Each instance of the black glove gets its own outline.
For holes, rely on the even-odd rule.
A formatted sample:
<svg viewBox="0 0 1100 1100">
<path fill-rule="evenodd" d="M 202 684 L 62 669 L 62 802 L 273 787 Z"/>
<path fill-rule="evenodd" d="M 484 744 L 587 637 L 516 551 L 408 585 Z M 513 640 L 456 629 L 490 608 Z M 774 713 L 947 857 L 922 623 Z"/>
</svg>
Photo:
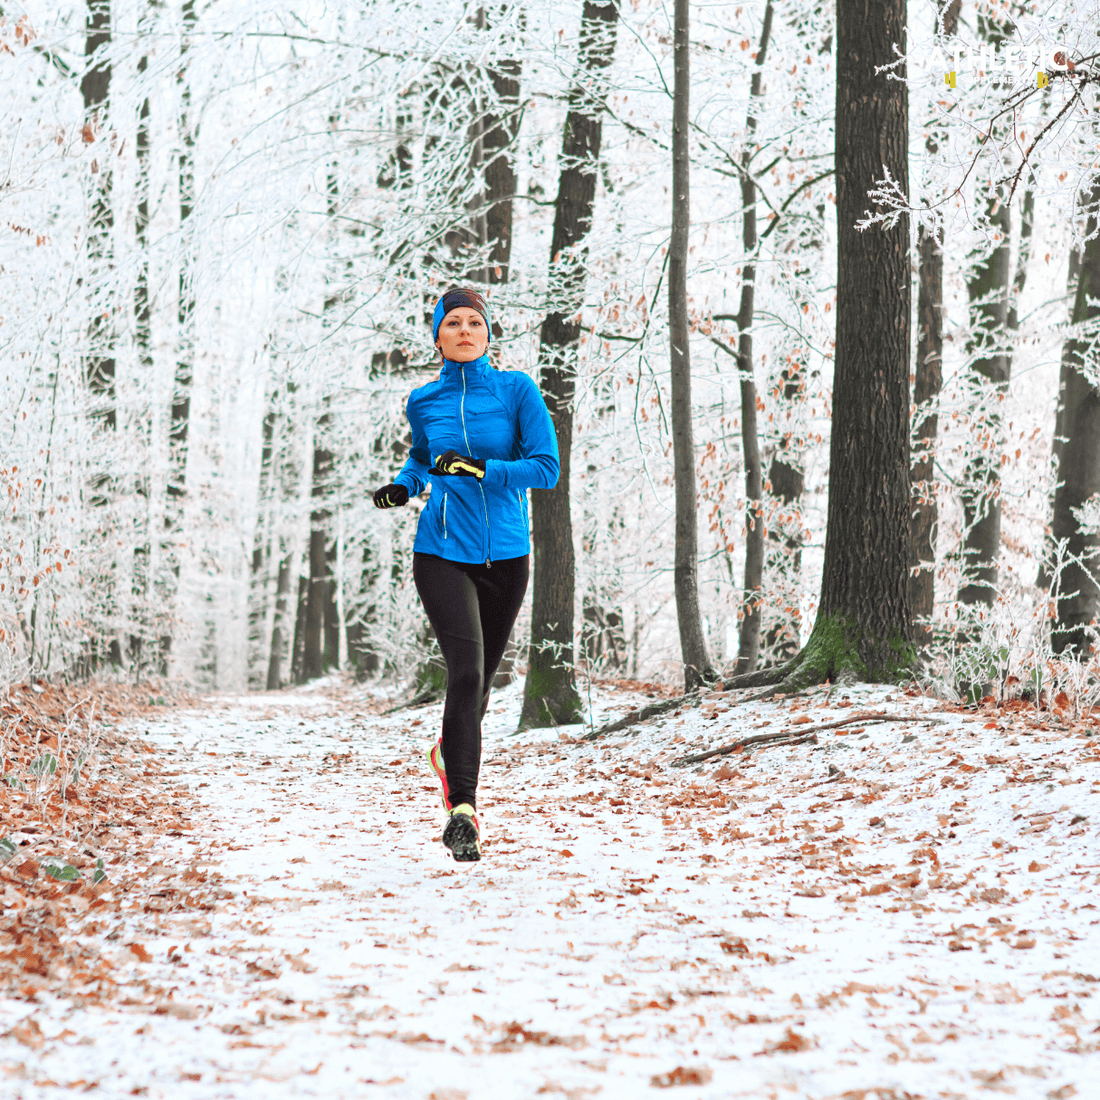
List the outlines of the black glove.
<svg viewBox="0 0 1100 1100">
<path fill-rule="evenodd" d="M 408 490 L 401 484 L 391 483 L 375 491 L 373 495 L 373 500 L 376 508 L 383 509 L 407 505 L 409 497 Z"/>
<path fill-rule="evenodd" d="M 453 450 L 449 450 L 436 457 L 434 466 L 430 469 L 429 473 L 440 475 L 471 476 L 481 479 L 485 474 L 485 461 L 460 454 Z"/>
</svg>

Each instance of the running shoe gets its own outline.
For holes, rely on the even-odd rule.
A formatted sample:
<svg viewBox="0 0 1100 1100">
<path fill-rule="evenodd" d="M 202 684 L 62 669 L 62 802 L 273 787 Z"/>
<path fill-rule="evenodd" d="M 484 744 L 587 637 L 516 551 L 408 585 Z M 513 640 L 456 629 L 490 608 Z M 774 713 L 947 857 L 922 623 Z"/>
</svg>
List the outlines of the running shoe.
<svg viewBox="0 0 1100 1100">
<path fill-rule="evenodd" d="M 427 757 L 429 765 L 436 774 L 442 785 L 442 795 L 444 809 L 449 811 L 451 807 L 449 796 L 449 789 L 445 769 L 440 739 L 428 750 Z"/>
<path fill-rule="evenodd" d="M 442 843 L 451 850 L 454 861 L 478 861 L 481 857 L 480 834 L 478 820 L 473 807 L 465 802 L 448 810 L 448 820 L 442 835 Z"/>
</svg>

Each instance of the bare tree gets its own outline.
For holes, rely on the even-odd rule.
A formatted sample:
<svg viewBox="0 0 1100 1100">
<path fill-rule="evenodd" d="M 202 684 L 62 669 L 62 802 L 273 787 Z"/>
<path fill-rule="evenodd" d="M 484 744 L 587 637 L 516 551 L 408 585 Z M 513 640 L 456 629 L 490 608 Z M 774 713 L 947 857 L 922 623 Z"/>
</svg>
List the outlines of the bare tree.
<svg viewBox="0 0 1100 1100">
<path fill-rule="evenodd" d="M 584 0 L 578 58 L 562 139 L 559 181 L 550 254 L 550 285 L 553 303 L 540 329 L 540 386 L 556 429 L 561 474 L 554 490 L 531 490 L 534 561 L 531 641 L 520 726 L 573 723 L 580 720 L 581 704 L 574 680 L 574 610 L 575 560 L 569 492 L 574 399 L 581 310 L 586 277 L 584 244 L 591 228 L 602 134 L 602 118 L 607 92 L 604 74 L 614 57 L 619 13 L 617 0 L 602 4 Z"/>
<path fill-rule="evenodd" d="M 751 86 L 744 146 L 741 157 L 741 187 L 743 218 L 742 243 L 748 260 L 743 268 L 741 297 L 737 319 L 739 333 L 737 362 L 740 379 L 742 422 L 742 445 L 744 454 L 747 507 L 745 541 L 746 549 L 742 612 L 736 673 L 746 673 L 755 670 L 759 658 L 762 612 L 762 592 L 765 550 L 762 464 L 756 414 L 757 395 L 754 374 L 752 329 L 754 313 L 756 269 L 755 256 L 759 244 L 756 219 L 757 187 L 749 170 L 753 154 L 752 142 L 757 126 L 757 115 L 763 92 L 762 75 L 773 20 L 773 4 L 767 0 Z"/>
<path fill-rule="evenodd" d="M 910 667 L 914 656 L 908 588 L 910 485 L 909 416 L 910 267 L 908 218 L 901 214 L 889 225 L 862 232 L 856 225 L 865 217 L 869 194 L 886 169 L 895 180 L 908 180 L 908 97 L 905 79 L 890 79 L 883 70 L 895 61 L 894 45 L 905 51 L 906 0 L 837 0 L 837 79 L 835 149 L 838 233 L 837 326 L 827 525 L 821 595 L 817 617 L 808 643 L 791 662 L 780 668 L 737 678 L 734 683 L 778 683 L 789 688 L 844 676 L 871 681 L 895 679 Z"/>
<path fill-rule="evenodd" d="M 690 29 L 688 0 L 675 0 L 672 162 L 672 221 L 669 254 L 668 300 L 670 339 L 670 359 L 675 508 L 674 586 L 686 691 L 717 678 L 707 653 L 698 600 L 698 569 L 697 500 L 692 409 L 686 273 L 690 224 Z"/>
</svg>

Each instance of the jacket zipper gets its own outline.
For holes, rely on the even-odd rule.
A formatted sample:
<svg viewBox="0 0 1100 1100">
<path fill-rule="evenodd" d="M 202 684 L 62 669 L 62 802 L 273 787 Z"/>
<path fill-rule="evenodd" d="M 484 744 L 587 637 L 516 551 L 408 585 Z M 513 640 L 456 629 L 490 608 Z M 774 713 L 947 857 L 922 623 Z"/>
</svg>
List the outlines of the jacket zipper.
<svg viewBox="0 0 1100 1100">
<path fill-rule="evenodd" d="M 487 501 L 479 478 L 477 481 L 483 507 L 483 516 L 486 530 L 487 546 L 487 555 L 485 563 L 487 568 L 491 568 L 491 532 L 488 519 Z M 462 376 L 462 396 L 460 406 L 460 414 L 467 454 L 472 455 L 466 429 L 465 412 L 466 383 L 464 366 L 460 368 Z"/>
<path fill-rule="evenodd" d="M 443 497 L 443 508 L 442 512 L 443 528 L 443 535 L 444 539 L 447 539 L 446 517 L 447 507 L 447 493 L 445 490 Z"/>
</svg>

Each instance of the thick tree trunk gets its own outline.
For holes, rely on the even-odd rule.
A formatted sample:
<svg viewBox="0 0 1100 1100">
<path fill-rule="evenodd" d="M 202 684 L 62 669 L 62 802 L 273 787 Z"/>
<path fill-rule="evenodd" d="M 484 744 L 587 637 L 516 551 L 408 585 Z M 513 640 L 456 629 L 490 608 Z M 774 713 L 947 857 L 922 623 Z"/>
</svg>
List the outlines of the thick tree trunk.
<svg viewBox="0 0 1100 1100">
<path fill-rule="evenodd" d="M 561 467 L 558 485 L 552 490 L 531 490 L 534 557 L 531 642 L 520 725 L 526 727 L 579 722 L 582 710 L 574 673 L 574 553 L 569 493 L 574 390 L 585 277 L 584 242 L 591 228 L 607 89 L 603 75 L 613 59 L 618 22 L 617 0 L 604 4 L 586 0 L 583 10 L 576 81 L 569 95 L 570 108 L 565 121 L 550 259 L 550 296 L 555 303 L 540 329 L 540 386 L 555 426 Z"/>
<path fill-rule="evenodd" d="M 686 275 L 690 221 L 690 33 L 688 0 L 675 0 L 673 129 L 672 144 L 672 219 L 669 258 L 668 298 L 670 341 L 671 409 L 675 494 L 674 588 L 686 692 L 716 678 L 707 652 L 698 600 L 697 499 L 691 401 L 690 357 Z"/>
<path fill-rule="evenodd" d="M 493 109 L 487 112 L 482 121 L 481 149 L 485 187 L 483 212 L 486 241 L 489 247 L 488 264 L 481 281 L 492 286 L 503 286 L 509 281 L 514 203 L 517 181 L 514 160 L 514 145 L 518 136 L 521 114 L 519 101 L 521 66 L 520 60 L 502 59 L 488 71 L 496 99 Z"/>
<path fill-rule="evenodd" d="M 773 4 L 767 0 L 751 86 L 745 139 L 741 159 L 741 189 L 743 213 L 743 248 L 750 261 L 744 265 L 740 304 L 737 319 L 739 334 L 737 363 L 740 379 L 741 417 L 747 505 L 745 537 L 746 545 L 742 611 L 739 633 L 739 649 L 735 672 L 739 674 L 754 671 L 759 660 L 765 550 L 762 464 L 756 413 L 757 394 L 754 377 L 752 325 L 754 318 L 755 256 L 758 245 L 756 215 L 757 189 L 749 171 L 753 153 L 753 138 L 757 125 L 756 113 L 762 94 L 762 73 L 772 25 Z"/>
<path fill-rule="evenodd" d="M 1062 363 L 1068 363 L 1063 409 L 1063 443 L 1060 456 L 1053 519 L 1053 537 L 1056 543 L 1065 540 L 1066 558 L 1060 575 L 1056 580 L 1056 617 L 1051 640 L 1056 652 L 1070 651 L 1079 657 L 1087 658 L 1094 633 L 1090 629 L 1100 615 L 1100 535 L 1093 526 L 1083 527 L 1075 512 L 1100 491 L 1100 389 L 1097 385 L 1091 342 L 1084 339 L 1070 340 Z M 1100 299 L 1100 176 L 1096 177 L 1084 204 L 1087 215 L 1084 249 L 1081 256 L 1072 321 L 1077 326 L 1100 316 L 1100 308 L 1088 301 Z M 1091 370 L 1086 367 L 1086 359 L 1092 359 Z"/>
<path fill-rule="evenodd" d="M 910 259 L 908 222 L 903 217 L 891 228 L 856 229 L 868 206 L 868 192 L 887 168 L 893 180 L 908 181 L 908 103 L 904 66 L 876 75 L 876 67 L 894 64 L 894 44 L 905 52 L 905 0 L 837 0 L 837 54 L 836 149 L 838 241 L 837 325 L 827 527 L 821 597 L 813 633 L 801 656 L 800 678 L 807 682 L 845 674 L 872 681 L 895 679 L 911 665 L 914 656 L 908 589 L 910 487 L 909 428 Z"/>
<path fill-rule="evenodd" d="M 934 465 L 939 416 L 935 404 L 942 387 L 943 317 L 943 231 L 930 229 L 922 224 L 918 230 L 919 271 L 917 356 L 913 392 L 913 405 L 924 413 L 916 433 L 917 451 L 912 470 L 912 500 L 909 591 L 914 627 L 914 639 L 922 648 L 932 641 L 931 621 L 934 607 L 935 550 L 938 524 L 938 501 L 936 495 Z M 953 37 L 957 29 L 960 0 L 950 0 L 940 5 L 940 34 Z M 936 154 L 943 136 L 938 129 L 930 132 L 925 147 L 931 156 Z"/>
<path fill-rule="evenodd" d="M 489 251 L 483 281 L 491 286 L 504 286 L 509 280 L 512 243 L 514 204 L 517 182 L 514 160 L 514 146 L 520 129 L 520 87 L 521 65 L 519 60 L 503 59 L 488 71 L 498 106 L 485 117 L 482 141 L 485 188 L 485 230 Z M 493 681 L 493 687 L 504 687 L 513 681 L 517 649 L 514 629 Z M 496 321 L 494 336 L 503 335 Z"/>
</svg>

